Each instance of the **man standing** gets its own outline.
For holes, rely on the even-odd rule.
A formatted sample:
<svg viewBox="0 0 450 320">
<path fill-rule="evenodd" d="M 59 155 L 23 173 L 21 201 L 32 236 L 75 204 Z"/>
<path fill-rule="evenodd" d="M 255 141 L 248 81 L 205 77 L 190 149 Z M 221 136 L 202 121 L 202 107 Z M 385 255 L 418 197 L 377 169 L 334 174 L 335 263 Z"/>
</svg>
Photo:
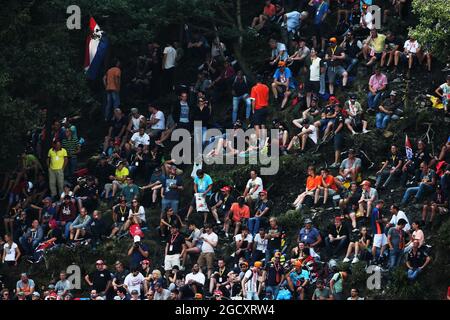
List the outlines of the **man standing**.
<svg viewBox="0 0 450 320">
<path fill-rule="evenodd" d="M 173 44 L 168 43 L 163 52 L 162 64 L 163 78 L 164 80 L 163 93 L 167 93 L 173 90 L 174 81 L 174 77 L 176 62 L 177 53 L 176 49 L 171 45 Z"/>
<path fill-rule="evenodd" d="M 217 234 L 213 232 L 212 226 L 207 224 L 204 228 L 206 232 L 199 238 L 203 241 L 201 249 L 201 253 L 197 262 L 201 269 L 206 265 L 208 270 L 208 278 L 210 278 L 213 270 L 215 253 L 214 249 L 218 243 L 218 238 Z"/>
<path fill-rule="evenodd" d="M 79 141 L 73 134 L 72 130 L 68 129 L 65 132 L 65 137 L 62 141 L 62 147 L 67 151 L 68 157 L 68 164 L 65 169 L 67 169 L 65 173 L 68 178 L 72 178 L 76 169 L 77 169 L 77 157 L 80 152 L 80 146 Z"/>
<path fill-rule="evenodd" d="M 61 142 L 55 141 L 52 148 L 48 151 L 48 161 L 47 161 L 49 177 L 49 184 L 52 198 L 54 198 L 63 193 L 64 179 L 64 170 L 67 165 L 68 161 L 68 155 L 66 149 L 61 147 Z"/>
<path fill-rule="evenodd" d="M 107 123 L 111 118 L 112 109 L 120 107 L 120 95 L 119 97 L 121 82 L 121 71 L 120 67 L 121 65 L 119 60 L 117 60 L 114 65 L 114 66 L 109 69 L 108 70 L 103 78 L 103 82 L 106 90 L 107 97 L 107 101 L 104 112 L 105 120 Z"/>
<path fill-rule="evenodd" d="M 265 130 L 265 124 L 268 111 L 269 101 L 269 87 L 263 83 L 263 75 L 257 75 L 257 84 L 252 87 L 251 91 L 252 107 L 253 119 L 253 123 L 258 139 L 261 139 L 260 129 Z"/>
<path fill-rule="evenodd" d="M 394 268 L 399 266 L 405 245 L 405 235 L 404 228 L 406 224 L 406 220 L 402 219 L 399 219 L 396 226 L 389 229 L 387 238 L 389 247 L 389 269 L 391 270 Z"/>
</svg>

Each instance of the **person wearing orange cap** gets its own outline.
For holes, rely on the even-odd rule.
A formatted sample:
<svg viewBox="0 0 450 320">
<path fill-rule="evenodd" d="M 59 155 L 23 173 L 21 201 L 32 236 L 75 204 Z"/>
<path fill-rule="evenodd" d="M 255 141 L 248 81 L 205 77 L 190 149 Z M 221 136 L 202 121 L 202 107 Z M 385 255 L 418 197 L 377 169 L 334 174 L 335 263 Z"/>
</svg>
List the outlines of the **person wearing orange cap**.
<svg viewBox="0 0 450 320">
<path fill-rule="evenodd" d="M 294 268 L 290 272 L 287 278 L 289 288 L 291 292 L 296 292 L 298 300 L 304 300 L 305 291 L 309 284 L 310 280 L 310 276 L 308 271 L 302 268 L 302 263 L 299 259 L 294 262 Z"/>
<path fill-rule="evenodd" d="M 262 262 L 260 261 L 256 261 L 253 267 L 246 271 L 244 276 L 241 282 L 243 294 L 245 300 L 260 300 L 259 295 L 261 291 L 261 282 L 259 281 L 259 277 L 261 272 Z"/>
<path fill-rule="evenodd" d="M 295 88 L 295 86 L 292 80 L 292 73 L 290 69 L 286 65 L 286 61 L 278 61 L 278 67 L 273 76 L 272 88 L 272 92 L 274 96 L 275 101 L 278 101 L 278 97 L 282 94 L 283 98 L 281 105 L 281 110 L 283 110 L 287 102 L 289 97 L 291 94 L 291 90 Z"/>
<path fill-rule="evenodd" d="M 337 45 L 337 38 L 333 37 L 329 39 L 329 45 L 326 52 L 325 59 L 327 63 L 327 73 L 329 81 L 329 89 L 330 95 L 334 95 L 334 85 L 336 76 L 342 76 L 342 84 L 343 88 L 346 88 L 348 79 L 348 73 L 343 66 L 344 61 L 346 56 L 343 48 Z"/>
<path fill-rule="evenodd" d="M 362 215 L 364 212 L 366 217 L 368 217 L 371 212 L 372 206 L 374 202 L 378 200 L 378 193 L 376 189 L 371 187 L 371 185 L 370 181 L 366 180 L 365 180 L 361 183 L 362 189 L 362 194 L 360 200 L 358 201 L 359 205 L 359 211 Z"/>
</svg>

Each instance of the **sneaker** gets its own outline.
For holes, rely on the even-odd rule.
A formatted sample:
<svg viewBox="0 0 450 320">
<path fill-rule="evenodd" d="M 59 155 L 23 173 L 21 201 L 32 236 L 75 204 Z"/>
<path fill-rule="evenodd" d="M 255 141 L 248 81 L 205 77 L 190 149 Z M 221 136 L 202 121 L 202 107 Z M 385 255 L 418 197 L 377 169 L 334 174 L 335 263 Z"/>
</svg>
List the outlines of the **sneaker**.
<svg viewBox="0 0 450 320">
<path fill-rule="evenodd" d="M 359 262 L 359 259 L 356 257 L 354 257 L 353 261 L 352 259 L 352 264 Z"/>
<path fill-rule="evenodd" d="M 343 259 L 343 263 L 347 263 L 351 260 L 350 259 L 346 257 Z"/>
<path fill-rule="evenodd" d="M 221 224 L 221 221 L 217 220 L 219 221 L 216 221 L 216 224 L 219 225 Z"/>
<path fill-rule="evenodd" d="M 364 129 L 363 132 L 363 134 L 369 133 L 371 130 Z"/>
<path fill-rule="evenodd" d="M 335 163 L 337 162 L 333 163 L 334 164 L 330 165 L 330 168 L 338 168 L 340 164 L 341 163 Z"/>
</svg>

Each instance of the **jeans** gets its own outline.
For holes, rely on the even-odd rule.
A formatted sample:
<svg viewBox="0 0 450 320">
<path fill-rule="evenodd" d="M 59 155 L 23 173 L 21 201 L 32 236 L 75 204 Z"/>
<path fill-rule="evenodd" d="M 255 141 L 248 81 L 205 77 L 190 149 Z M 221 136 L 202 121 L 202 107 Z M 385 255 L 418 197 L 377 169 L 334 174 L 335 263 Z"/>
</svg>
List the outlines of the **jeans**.
<svg viewBox="0 0 450 320">
<path fill-rule="evenodd" d="M 113 91 L 107 91 L 107 99 L 104 111 L 104 115 L 106 120 L 109 121 L 111 118 L 113 109 L 119 107 L 120 105 L 120 99 L 119 92 Z"/>
<path fill-rule="evenodd" d="M 25 255 L 31 255 L 33 254 L 33 250 L 39 245 L 40 241 L 37 239 L 33 239 L 30 244 L 27 238 L 26 238 L 22 236 L 22 237 L 19 238 L 19 241 L 24 251 Z"/>
<path fill-rule="evenodd" d="M 259 232 L 260 220 L 262 219 L 259 217 L 253 217 L 248 220 L 248 228 L 249 232 L 254 238 L 255 234 Z"/>
<path fill-rule="evenodd" d="M 389 269 L 392 269 L 399 266 L 402 256 L 403 250 L 397 249 L 391 249 L 393 250 L 389 250 Z"/>
<path fill-rule="evenodd" d="M 246 300 L 259 300 L 259 296 L 258 296 L 257 292 L 255 292 L 247 291 Z"/>
<path fill-rule="evenodd" d="M 238 113 L 239 105 L 240 101 L 242 100 L 245 102 L 246 106 L 246 119 L 248 119 L 250 118 L 251 108 L 251 102 L 248 94 L 243 94 L 245 95 L 234 97 L 233 98 L 233 103 L 232 120 L 233 124 L 236 122 Z"/>
<path fill-rule="evenodd" d="M 270 292 L 271 296 L 272 294 L 273 300 L 277 300 L 276 299 L 278 295 L 279 289 L 280 291 L 280 287 L 279 285 L 277 286 L 266 286 L 266 292 Z"/>
<path fill-rule="evenodd" d="M 430 186 L 424 183 L 420 183 L 419 186 L 415 187 L 411 187 L 406 190 L 401 203 L 404 206 L 412 195 L 415 195 L 416 200 L 419 201 L 423 198 L 424 194 L 429 193 L 430 193 L 434 190 L 433 186 Z"/>
<path fill-rule="evenodd" d="M 178 211 L 179 200 L 174 200 L 163 198 L 162 201 L 161 205 L 161 209 L 162 213 L 166 208 L 170 208 L 169 207 L 173 209 L 174 213 L 177 213 Z"/>
<path fill-rule="evenodd" d="M 418 268 L 414 269 L 409 269 L 407 272 L 407 276 L 409 280 L 415 280 L 421 272 L 422 270 Z"/>
<path fill-rule="evenodd" d="M 69 239 L 70 233 L 70 227 L 73 222 L 74 221 L 70 221 L 66 222 L 66 223 L 64 227 L 64 237 L 67 239 Z"/>
<path fill-rule="evenodd" d="M 326 83 L 325 81 L 326 73 L 322 73 L 324 74 L 320 74 L 320 85 L 319 94 L 323 95 L 324 94 L 326 93 Z"/>
<path fill-rule="evenodd" d="M 376 92 L 378 93 L 374 94 L 371 92 L 369 92 L 367 97 L 368 101 L 368 108 L 374 110 L 378 107 L 379 102 L 381 98 L 381 92 Z"/>
<path fill-rule="evenodd" d="M 207 127 L 201 126 L 194 126 L 194 141 L 200 148 L 201 146 L 200 151 L 201 151 L 203 147 L 203 143 L 204 143 L 206 139 L 205 140 L 206 135 Z"/>
<path fill-rule="evenodd" d="M 336 240 L 332 242 L 330 241 L 329 237 L 326 237 L 325 240 L 326 247 L 328 254 L 333 256 L 338 254 L 346 247 L 347 243 L 347 238 L 344 238 L 340 240 Z"/>
<path fill-rule="evenodd" d="M 391 117 L 391 115 L 380 112 L 376 114 L 376 127 L 379 129 L 385 129 L 390 121 Z"/>
<path fill-rule="evenodd" d="M 376 181 L 376 185 L 375 183 L 376 188 L 380 186 L 383 180 L 385 180 L 384 184 L 383 182 L 383 187 L 387 187 L 390 182 L 394 176 L 398 178 L 401 173 L 401 171 L 398 171 L 392 174 L 390 173 L 390 169 L 385 169 L 379 174 L 377 176 Z"/>
<path fill-rule="evenodd" d="M 71 156 L 73 157 L 68 158 L 68 162 L 64 173 L 68 178 L 72 178 L 77 167 L 77 157 L 75 156 Z"/>
<path fill-rule="evenodd" d="M 358 59 L 357 58 L 353 58 L 349 57 L 348 58 L 347 55 L 345 60 L 348 64 L 347 68 L 346 69 L 346 70 L 349 74 L 358 63 Z"/>
</svg>

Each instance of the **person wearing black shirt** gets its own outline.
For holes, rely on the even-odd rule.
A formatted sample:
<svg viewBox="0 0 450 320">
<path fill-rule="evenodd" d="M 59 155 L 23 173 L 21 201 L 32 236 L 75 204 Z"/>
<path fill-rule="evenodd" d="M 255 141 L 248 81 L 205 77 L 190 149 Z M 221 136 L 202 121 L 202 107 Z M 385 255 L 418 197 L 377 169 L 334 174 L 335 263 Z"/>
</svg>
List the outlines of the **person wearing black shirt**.
<svg viewBox="0 0 450 320">
<path fill-rule="evenodd" d="M 99 161 L 94 170 L 94 175 L 96 180 L 96 184 L 99 186 L 100 190 L 103 190 L 106 183 L 109 183 L 109 177 L 114 174 L 115 168 L 111 165 L 108 163 L 107 158 L 104 154 L 103 156 L 101 156 Z"/>
<path fill-rule="evenodd" d="M 98 188 L 95 182 L 95 177 L 86 177 L 86 181 L 74 187 L 74 193 L 76 196 L 78 203 L 78 209 L 85 208 L 89 210 L 87 211 L 93 210 L 96 206 L 98 199 L 99 195 Z"/>
<path fill-rule="evenodd" d="M 167 234 L 173 226 L 180 228 L 182 224 L 182 223 L 181 219 L 179 215 L 175 213 L 173 209 L 169 207 L 165 209 L 160 221 L 160 235 L 162 239 L 163 237 L 163 241 L 167 240 L 167 239 L 170 235 Z"/>
<path fill-rule="evenodd" d="M 338 254 L 347 246 L 349 239 L 349 233 L 348 229 L 343 225 L 340 217 L 336 217 L 334 224 L 330 228 L 328 236 L 325 239 L 326 248 L 329 256 L 333 257 L 337 257 Z"/>
<path fill-rule="evenodd" d="M 227 282 L 227 275 L 230 270 L 227 269 L 226 266 L 224 259 L 219 259 L 218 262 L 218 270 L 213 273 L 210 282 L 209 290 L 211 294 L 212 293 Z"/>
<path fill-rule="evenodd" d="M 116 292 L 119 288 L 123 288 L 124 281 L 126 277 L 129 273 L 129 271 L 125 269 L 123 263 L 120 261 L 116 261 L 115 266 L 115 270 L 113 278 L 112 283 L 114 290 Z"/>
<path fill-rule="evenodd" d="M 96 270 L 90 274 L 85 276 L 85 280 L 92 289 L 97 291 L 99 295 L 108 295 L 108 292 L 112 285 L 111 273 L 107 270 L 103 260 L 96 260 Z"/>
<path fill-rule="evenodd" d="M 345 53 L 343 48 L 337 46 L 337 41 L 334 37 L 329 39 L 329 46 L 326 52 L 325 59 L 327 63 L 328 68 L 327 73 L 329 81 L 329 89 L 330 95 L 334 95 L 334 87 L 335 79 L 337 75 L 343 77 L 342 84 L 343 88 L 346 88 L 348 79 L 348 73 L 342 65 L 345 59 Z"/>
<path fill-rule="evenodd" d="M 409 253 L 407 257 L 406 265 L 408 269 L 407 273 L 408 279 L 412 281 L 416 279 L 418 275 L 422 272 L 425 267 L 430 263 L 431 259 L 423 246 L 419 248 L 420 242 L 416 239 L 413 243 L 413 248 Z"/>
<path fill-rule="evenodd" d="M 419 183 L 421 174 L 420 165 L 422 162 L 426 162 L 430 168 L 435 164 L 435 160 L 432 154 L 427 151 L 425 142 L 421 140 L 418 140 L 417 145 L 417 150 L 413 154 L 412 159 L 408 160 L 403 164 L 402 171 L 401 182 L 401 186 L 405 186 L 409 177 L 412 176 L 413 178 L 413 182 Z"/>
<path fill-rule="evenodd" d="M 335 112 L 336 116 L 334 120 L 334 143 L 335 155 L 335 159 L 334 163 L 330 166 L 330 168 L 334 168 L 339 166 L 340 162 L 340 157 L 344 142 L 343 131 L 345 119 L 342 113 L 342 111 L 341 107 L 338 102 L 335 106 Z"/>
<path fill-rule="evenodd" d="M 396 65 L 395 62 L 395 53 L 398 51 L 402 52 L 403 50 L 403 43 L 392 31 L 388 31 L 386 34 L 385 45 L 385 50 L 383 51 L 380 63 L 380 66 L 383 67 L 386 61 L 386 57 L 388 57 L 386 65 L 386 67 L 389 67 L 394 61 L 394 69 L 396 73 L 398 62 L 398 60 Z"/>
<path fill-rule="evenodd" d="M 345 60 L 344 60 L 347 66 L 346 70 L 348 74 L 349 73 L 356 67 L 358 63 L 358 59 L 362 52 L 362 43 L 358 40 L 356 40 L 352 32 L 353 31 L 349 31 L 344 38 L 343 42 L 340 45 L 341 48 L 343 48 L 345 55 Z"/>
<path fill-rule="evenodd" d="M 113 238 L 117 235 L 116 234 L 122 231 L 124 225 L 128 217 L 129 211 L 129 209 L 126 203 L 126 199 L 123 197 L 119 200 L 119 204 L 113 207 L 112 213 L 113 213 L 112 217 L 114 224 L 113 222 L 111 233 L 108 237 L 109 238 Z"/>
<path fill-rule="evenodd" d="M 231 205 L 235 202 L 235 198 L 231 195 L 231 187 L 229 186 L 225 186 L 219 190 L 221 191 L 221 192 L 218 197 L 218 201 L 213 205 L 210 207 L 211 213 L 216 221 L 218 225 L 222 223 L 219 219 L 219 212 L 221 216 L 230 211 Z M 206 212 L 205 215 L 204 223 L 208 222 L 207 221 L 207 216 L 208 212 Z"/>
<path fill-rule="evenodd" d="M 265 261 L 270 261 L 270 260 L 273 256 L 275 252 L 275 251 L 279 251 L 281 249 L 281 245 L 282 229 L 277 223 L 277 219 L 275 217 L 271 217 L 269 221 L 270 226 L 268 231 L 265 236 L 265 239 L 269 239 L 268 240 L 267 250 L 265 256 Z"/>
<path fill-rule="evenodd" d="M 392 144 L 390 152 L 387 156 L 385 160 L 381 169 L 376 173 L 377 177 L 375 188 L 378 189 L 384 179 L 385 181 L 381 187 L 385 189 L 390 182 L 392 178 L 396 177 L 400 177 L 401 173 L 401 170 L 403 162 L 403 158 L 398 152 L 398 147 Z"/>
<path fill-rule="evenodd" d="M 248 224 L 249 231 L 253 238 L 257 234 L 255 233 L 259 232 L 261 222 L 267 223 L 267 218 L 270 214 L 271 210 L 273 206 L 273 202 L 267 199 L 267 190 L 262 190 L 259 194 L 259 198 L 256 203 L 255 208 L 255 215 L 249 219 Z"/>
<path fill-rule="evenodd" d="M 93 213 L 93 218 L 91 221 L 89 231 L 92 237 L 93 246 L 97 245 L 102 239 L 106 234 L 106 224 L 104 220 L 103 218 L 102 220 L 102 213 L 97 210 L 96 209 Z"/>
<path fill-rule="evenodd" d="M 239 104 L 241 100 L 245 102 L 246 108 L 246 120 L 248 121 L 250 117 L 251 111 L 251 102 L 249 98 L 249 92 L 250 88 L 246 77 L 241 70 L 239 70 L 233 80 L 232 85 L 233 106 L 232 117 L 232 123 L 234 124 L 238 118 Z"/>
<path fill-rule="evenodd" d="M 141 242 L 141 239 L 139 235 L 135 235 L 133 239 L 133 245 L 129 248 L 128 252 L 128 256 L 130 256 L 131 257 L 130 262 L 130 269 L 138 268 L 140 264 L 140 262 L 148 258 L 149 254 L 149 249 L 147 245 Z"/>
<path fill-rule="evenodd" d="M 201 147 L 205 141 L 206 131 L 210 124 L 211 116 L 211 108 L 208 101 L 204 97 L 198 99 L 197 105 L 193 109 L 193 116 L 192 116 L 194 123 L 194 138 L 196 142 Z M 195 123 L 197 121 L 201 122 L 199 126 L 196 126 Z"/>
<path fill-rule="evenodd" d="M 376 116 L 376 127 L 382 130 L 386 129 L 391 119 L 397 120 L 403 112 L 402 108 L 403 104 L 402 102 L 397 100 L 396 95 L 398 94 L 394 91 L 391 90 L 390 97 L 386 99 L 382 102 L 378 108 L 379 110 Z"/>
<path fill-rule="evenodd" d="M 121 141 L 122 143 L 126 142 L 121 140 L 126 132 L 126 128 L 128 124 L 128 120 L 119 108 L 114 109 L 114 116 L 110 123 L 110 127 L 109 128 L 107 137 L 105 139 L 103 150 L 105 153 L 109 145 L 110 140 L 114 140 Z"/>
<path fill-rule="evenodd" d="M 270 292 L 274 301 L 278 295 L 280 288 L 281 283 L 283 283 L 285 276 L 284 269 L 280 262 L 281 252 L 276 252 L 272 260 L 266 264 L 266 271 L 267 275 L 266 284 L 266 292 Z"/>
<path fill-rule="evenodd" d="M 171 227 L 170 232 L 171 234 L 166 245 L 165 251 L 164 268 L 166 272 L 166 276 L 168 277 L 174 265 L 175 266 L 180 266 L 181 262 L 180 257 L 181 257 L 181 253 L 185 247 L 185 240 L 184 235 L 180 234 L 178 225 L 175 224 Z"/>
</svg>

